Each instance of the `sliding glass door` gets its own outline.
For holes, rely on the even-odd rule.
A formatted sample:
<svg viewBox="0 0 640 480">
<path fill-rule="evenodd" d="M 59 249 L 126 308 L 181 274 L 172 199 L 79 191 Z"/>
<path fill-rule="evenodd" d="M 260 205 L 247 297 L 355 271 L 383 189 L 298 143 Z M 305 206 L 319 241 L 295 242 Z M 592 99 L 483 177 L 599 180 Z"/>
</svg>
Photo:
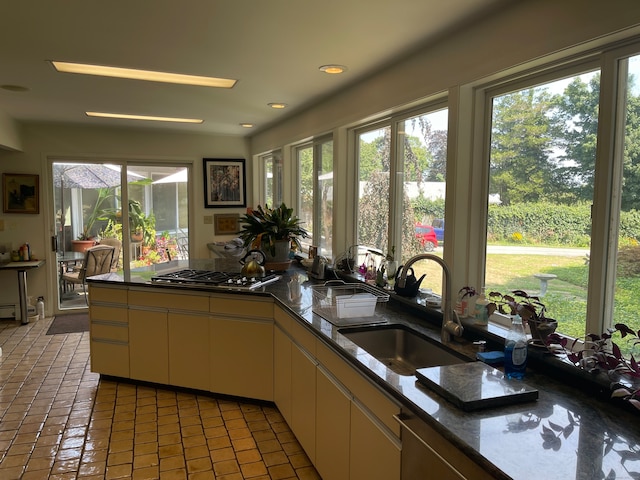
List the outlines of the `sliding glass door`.
<svg viewBox="0 0 640 480">
<path fill-rule="evenodd" d="M 188 259 L 189 178 L 187 166 L 160 164 L 136 164 L 124 162 L 118 165 L 104 162 L 84 162 L 57 160 L 51 162 L 51 170 L 53 201 L 51 202 L 55 227 L 52 244 L 56 251 L 56 280 L 59 310 L 85 308 L 87 304 L 83 278 L 83 268 L 87 249 L 99 245 L 114 246 L 114 259 L 107 270 L 129 276 L 144 276 L 144 271 L 154 264 Z"/>
</svg>

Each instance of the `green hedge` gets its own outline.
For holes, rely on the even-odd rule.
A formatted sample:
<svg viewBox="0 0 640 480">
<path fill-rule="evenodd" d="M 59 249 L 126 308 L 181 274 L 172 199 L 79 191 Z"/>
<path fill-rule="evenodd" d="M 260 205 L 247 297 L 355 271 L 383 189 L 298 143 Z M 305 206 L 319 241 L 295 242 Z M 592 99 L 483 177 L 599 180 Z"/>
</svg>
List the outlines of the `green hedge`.
<svg viewBox="0 0 640 480">
<path fill-rule="evenodd" d="M 591 207 L 588 203 L 567 206 L 546 202 L 534 203 L 526 203 L 507 206 L 489 204 L 488 217 L 488 239 L 492 242 L 509 242 L 536 245 L 557 245 L 577 247 L 588 247 L 591 235 Z M 634 246 L 639 244 L 640 236 L 640 212 L 636 210 L 621 212 L 620 225 L 621 244 Z M 413 208 L 417 219 L 444 218 L 444 200 L 433 201 L 420 198 L 413 201 Z"/>
</svg>

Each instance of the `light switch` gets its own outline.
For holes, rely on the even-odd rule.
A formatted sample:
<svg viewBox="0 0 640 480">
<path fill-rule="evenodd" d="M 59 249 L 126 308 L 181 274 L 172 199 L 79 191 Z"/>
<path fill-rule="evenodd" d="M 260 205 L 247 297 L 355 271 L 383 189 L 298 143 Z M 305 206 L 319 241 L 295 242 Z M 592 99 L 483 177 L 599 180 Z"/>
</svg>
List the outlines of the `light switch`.
<svg viewBox="0 0 640 480">
<path fill-rule="evenodd" d="M 213 224 L 213 216 L 211 215 L 205 215 L 204 218 L 204 224 Z"/>
</svg>

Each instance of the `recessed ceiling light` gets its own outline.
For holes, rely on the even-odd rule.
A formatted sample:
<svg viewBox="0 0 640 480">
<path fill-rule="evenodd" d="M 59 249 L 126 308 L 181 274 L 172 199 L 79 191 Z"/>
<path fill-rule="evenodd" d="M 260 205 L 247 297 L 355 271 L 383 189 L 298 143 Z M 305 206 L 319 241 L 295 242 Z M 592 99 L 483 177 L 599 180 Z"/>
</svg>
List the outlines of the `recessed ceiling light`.
<svg viewBox="0 0 640 480">
<path fill-rule="evenodd" d="M 191 85 L 224 88 L 232 88 L 238 80 L 212 77 L 198 76 L 153 71 L 85 64 L 52 61 L 53 66 L 60 72 L 92 75 L 131 79 L 149 81 L 170 83 Z"/>
<path fill-rule="evenodd" d="M 268 106 L 275 109 L 283 109 L 287 107 L 287 104 L 283 103 L 269 103 Z"/>
<path fill-rule="evenodd" d="M 240 126 L 244 128 L 250 128 L 254 127 L 254 124 L 250 123 L 240 123 Z"/>
<path fill-rule="evenodd" d="M 23 86 L 6 84 L 8 85 L 1 85 L 0 88 L 8 91 L 15 92 L 24 92 L 29 91 L 29 88 Z"/>
<path fill-rule="evenodd" d="M 343 73 L 347 71 L 347 67 L 342 65 L 332 64 L 328 65 L 324 65 L 320 67 L 319 66 L 319 70 L 328 74 L 339 74 Z"/>
<path fill-rule="evenodd" d="M 204 120 L 200 119 L 178 118 L 174 117 L 162 117 L 138 115 L 122 114 L 116 113 L 94 112 L 85 112 L 87 116 L 92 117 L 108 118 L 125 119 L 136 120 L 159 121 L 168 122 L 189 123 L 200 124 L 204 122 Z"/>
</svg>

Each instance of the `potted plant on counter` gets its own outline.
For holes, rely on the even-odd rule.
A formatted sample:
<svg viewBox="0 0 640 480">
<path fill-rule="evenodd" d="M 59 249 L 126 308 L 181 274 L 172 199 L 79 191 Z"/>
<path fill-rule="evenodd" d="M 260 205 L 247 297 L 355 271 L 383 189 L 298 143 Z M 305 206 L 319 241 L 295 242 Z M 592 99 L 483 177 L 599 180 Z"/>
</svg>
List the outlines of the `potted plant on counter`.
<svg viewBox="0 0 640 480">
<path fill-rule="evenodd" d="M 239 236 L 243 241 L 245 247 L 260 249 L 266 256 L 265 268 L 269 270 L 286 270 L 291 262 L 289 256 L 292 242 L 301 252 L 300 238 L 310 237 L 308 231 L 303 228 L 300 219 L 293 214 L 293 209 L 282 203 L 279 207 L 273 208 L 258 206 L 257 208 L 247 213 L 240 218 L 242 228 Z"/>
<path fill-rule="evenodd" d="M 496 310 L 503 314 L 512 315 L 519 314 L 523 321 L 529 326 L 534 344 L 541 346 L 545 346 L 547 337 L 556 331 L 557 325 L 557 320 L 546 316 L 546 305 L 540 301 L 539 297 L 535 296 L 531 296 L 522 290 L 515 290 L 508 294 L 503 294 L 499 292 L 490 292 L 488 295 L 489 302 L 486 307 L 489 317 Z"/>
</svg>

